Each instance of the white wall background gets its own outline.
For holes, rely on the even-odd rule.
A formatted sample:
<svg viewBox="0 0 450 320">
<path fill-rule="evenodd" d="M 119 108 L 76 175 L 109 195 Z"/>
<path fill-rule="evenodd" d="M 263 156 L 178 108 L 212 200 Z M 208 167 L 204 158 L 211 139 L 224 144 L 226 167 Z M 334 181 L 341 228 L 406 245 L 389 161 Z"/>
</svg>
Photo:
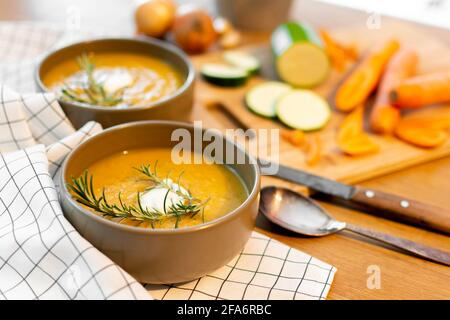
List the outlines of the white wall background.
<svg viewBox="0 0 450 320">
<path fill-rule="evenodd" d="M 374 12 L 389 16 L 400 18 L 434 26 L 441 27 L 450 28 L 450 0 L 318 0 L 326 3 L 340 5 L 368 12 L 372 13 Z"/>
</svg>

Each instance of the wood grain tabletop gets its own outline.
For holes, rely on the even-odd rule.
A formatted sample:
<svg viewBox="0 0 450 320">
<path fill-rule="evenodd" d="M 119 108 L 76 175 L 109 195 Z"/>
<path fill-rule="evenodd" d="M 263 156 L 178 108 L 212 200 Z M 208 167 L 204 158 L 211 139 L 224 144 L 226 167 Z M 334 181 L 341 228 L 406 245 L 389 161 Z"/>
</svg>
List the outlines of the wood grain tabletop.
<svg viewBox="0 0 450 320">
<path fill-rule="evenodd" d="M 397 251 L 391 250 L 376 243 L 345 232 L 322 238 L 306 238 L 281 230 L 260 217 L 257 224 L 259 231 L 335 266 L 338 269 L 328 299 L 450 299 L 450 268 L 416 258 Z M 82 19 L 88 27 L 100 23 L 107 27 L 133 31 L 132 19 L 133 1 L 109 0 L 85 1 L 16 0 L 16 1 L 0 1 L 0 20 L 42 20 L 56 22 L 64 22 L 64 13 L 69 6 L 77 6 L 82 14 Z M 363 186 L 378 189 L 425 202 L 450 210 L 450 157 L 438 160 L 361 183 Z M 371 215 L 359 208 L 333 204 L 329 199 L 319 198 L 320 203 L 335 217 L 353 224 L 405 238 L 448 251 L 450 251 L 450 238 L 447 236 L 401 224 Z M 306 19 L 313 25 L 330 28 L 343 26 L 347 24 L 364 23 L 367 18 L 367 13 L 354 11 L 305 0 L 295 7 L 294 17 Z M 227 126 L 227 121 L 221 114 L 214 114 L 197 105 L 194 114 L 214 126 Z M 430 27 L 418 26 L 431 32 L 443 41 L 450 43 L 450 31 Z M 275 183 L 281 185 L 286 183 L 272 178 L 264 178 L 263 184 Z M 260 41 L 261 36 L 252 35 L 247 37 L 248 42 Z M 103 18 L 99 18 L 98 13 L 101 6 L 107 11 L 102 11 Z M 290 185 L 293 189 L 298 187 Z"/>
<path fill-rule="evenodd" d="M 260 215 L 257 222 L 258 231 L 333 265 L 338 269 L 328 299 L 450 299 L 450 268 L 413 257 L 358 236 L 345 232 L 321 238 L 311 238 L 299 236 L 275 226 Z M 439 206 L 450 210 L 450 157 L 438 160 L 371 180 L 365 181 L 359 185 L 389 192 Z M 450 252 L 450 242 L 447 236 L 377 217 L 373 210 L 370 215 L 364 208 L 355 208 L 349 203 L 336 204 L 328 199 L 317 198 L 320 204 L 332 215 L 339 220 L 418 242 Z M 218 128 L 233 127 L 232 123 L 219 111 L 215 113 L 196 104 L 194 118 L 203 120 L 206 126 Z M 291 189 L 301 191 L 303 187 L 291 184 L 272 177 L 263 177 L 262 184 L 285 186 Z"/>
</svg>

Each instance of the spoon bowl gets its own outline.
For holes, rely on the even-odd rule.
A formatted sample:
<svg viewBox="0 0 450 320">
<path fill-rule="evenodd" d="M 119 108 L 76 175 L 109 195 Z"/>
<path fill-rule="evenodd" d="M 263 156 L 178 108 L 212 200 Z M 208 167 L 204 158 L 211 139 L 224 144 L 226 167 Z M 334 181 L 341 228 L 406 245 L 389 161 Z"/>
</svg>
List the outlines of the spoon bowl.
<svg viewBox="0 0 450 320">
<path fill-rule="evenodd" d="M 335 220 L 321 207 L 313 201 L 302 194 L 283 188 L 270 186 L 262 189 L 261 193 L 260 210 L 270 221 L 291 231 L 310 236 L 325 236 L 345 229 L 346 224 Z"/>
<path fill-rule="evenodd" d="M 409 240 L 400 238 L 357 226 L 338 221 L 334 219 L 318 204 L 309 198 L 301 194 L 285 188 L 271 186 L 261 189 L 260 207 L 260 211 L 272 222 L 291 231 L 308 236 L 323 236 L 335 233 L 345 229 L 347 230 L 390 245 L 414 255 L 449 266 L 450 264 L 450 253 L 414 242 Z"/>
</svg>

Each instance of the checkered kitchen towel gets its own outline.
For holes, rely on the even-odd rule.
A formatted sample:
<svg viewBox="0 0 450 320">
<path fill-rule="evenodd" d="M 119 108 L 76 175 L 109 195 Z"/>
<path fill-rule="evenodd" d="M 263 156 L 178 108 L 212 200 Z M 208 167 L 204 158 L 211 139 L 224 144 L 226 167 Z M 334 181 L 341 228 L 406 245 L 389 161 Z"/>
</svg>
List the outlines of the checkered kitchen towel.
<svg viewBox="0 0 450 320">
<path fill-rule="evenodd" d="M 150 298 L 148 294 L 140 284 L 81 237 L 63 216 L 53 179 L 59 172 L 60 165 L 70 150 L 91 135 L 101 131 L 101 126 L 94 122 L 90 122 L 76 132 L 62 111 L 53 94 L 35 94 L 26 96 L 20 95 L 4 86 L 0 86 L 0 299 L 76 299 Z"/>
<path fill-rule="evenodd" d="M 52 94 L 35 94 L 21 95 L 4 87 L 0 88 L 0 299 L 24 298 L 29 299 L 61 298 L 102 299 L 116 298 L 143 299 L 150 297 L 140 284 L 83 239 L 63 217 L 57 198 L 57 192 L 53 181 L 66 154 L 87 137 L 100 131 L 102 127 L 91 121 L 78 131 L 74 131 Z M 337 269 L 310 256 L 258 233 L 254 232 L 243 251 L 225 266 L 201 279 L 182 284 L 146 285 L 146 289 L 155 299 L 325 299 Z M 23 83 L 13 77 L 30 74 L 27 63 L 17 67 L 21 72 L 8 74 L 9 84 Z M 12 45 L 21 48 L 18 52 L 27 52 L 24 43 Z M 4 53 L 5 44 L 0 44 L 0 57 L 9 55 Z M 4 30 L 5 24 L 0 24 L 0 35 Z M 57 32 L 52 28 L 48 33 L 54 36 Z M 49 45 L 55 41 L 44 41 L 38 42 Z M 26 25 L 21 32 L 26 33 L 27 28 L 35 30 Z M 5 77 L 0 68 L 0 77 Z M 9 37 L 13 42 L 16 37 Z"/>
<path fill-rule="evenodd" d="M 166 300 L 171 299 L 199 299 L 268 300 L 275 300 L 279 299 L 286 300 L 320 300 L 326 298 L 336 271 L 334 267 L 257 232 L 253 232 L 252 236 L 241 253 L 226 265 L 218 270 L 199 279 L 187 283 L 175 285 L 146 285 L 147 288 L 154 298 Z"/>
</svg>

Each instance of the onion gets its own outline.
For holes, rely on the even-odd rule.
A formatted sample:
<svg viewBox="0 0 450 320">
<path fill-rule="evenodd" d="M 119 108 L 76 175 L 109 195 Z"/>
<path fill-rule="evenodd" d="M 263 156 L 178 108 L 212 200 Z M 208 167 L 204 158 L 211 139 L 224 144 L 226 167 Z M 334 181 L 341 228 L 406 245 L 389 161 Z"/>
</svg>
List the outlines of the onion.
<svg viewBox="0 0 450 320">
<path fill-rule="evenodd" d="M 227 32 L 222 35 L 219 42 L 220 46 L 224 49 L 229 49 L 234 48 L 240 45 L 242 41 L 242 37 L 240 32 L 236 30 L 232 30 Z"/>
<path fill-rule="evenodd" d="M 210 15 L 203 10 L 199 9 L 195 9 L 184 13 L 179 13 L 175 18 L 173 29 L 173 33 L 177 44 L 183 49 L 188 52 L 202 52 L 208 49 L 216 40 L 217 34 L 214 28 L 213 21 Z"/>
<path fill-rule="evenodd" d="M 170 0 L 151 0 L 144 3 L 138 7 L 135 13 L 135 19 L 138 32 L 145 34 L 149 36 L 159 38 L 164 36 L 167 31 L 171 28 L 174 21 L 175 13 L 175 7 L 174 3 Z"/>
</svg>

